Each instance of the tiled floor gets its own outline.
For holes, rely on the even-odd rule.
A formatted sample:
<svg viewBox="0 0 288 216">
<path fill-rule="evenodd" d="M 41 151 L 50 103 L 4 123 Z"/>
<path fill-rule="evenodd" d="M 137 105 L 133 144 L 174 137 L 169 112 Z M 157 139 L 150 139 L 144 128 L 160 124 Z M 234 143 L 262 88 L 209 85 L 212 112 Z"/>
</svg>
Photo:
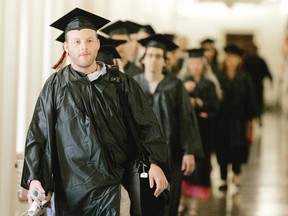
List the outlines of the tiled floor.
<svg viewBox="0 0 288 216">
<path fill-rule="evenodd" d="M 243 166 L 243 172 L 241 176 L 241 188 L 238 190 L 231 184 L 226 194 L 220 192 L 216 189 L 219 185 L 219 169 L 216 162 L 215 157 L 212 159 L 213 163 L 212 179 L 213 191 L 211 198 L 206 202 L 200 203 L 199 215 L 202 216 L 288 216 L 288 117 L 270 112 L 266 112 L 263 118 L 263 126 L 255 128 L 255 139 L 251 149 L 250 159 L 247 165 Z"/>
</svg>

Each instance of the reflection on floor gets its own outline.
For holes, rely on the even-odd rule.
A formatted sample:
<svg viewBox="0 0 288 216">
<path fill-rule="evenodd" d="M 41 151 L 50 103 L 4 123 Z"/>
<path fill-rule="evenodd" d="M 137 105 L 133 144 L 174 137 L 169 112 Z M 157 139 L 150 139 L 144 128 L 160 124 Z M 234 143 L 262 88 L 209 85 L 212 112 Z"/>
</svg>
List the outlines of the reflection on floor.
<svg viewBox="0 0 288 216">
<path fill-rule="evenodd" d="M 243 171 L 241 177 L 241 187 L 238 189 L 230 183 L 229 188 L 226 194 L 218 191 L 219 181 L 219 169 L 215 157 L 213 157 L 213 170 L 211 175 L 212 179 L 213 191 L 211 198 L 206 202 L 200 203 L 199 215 L 202 216 L 284 216 L 288 215 L 288 117 L 275 114 L 269 112 L 264 114 L 262 127 L 255 128 L 254 141 L 251 150 L 249 162 L 243 167 Z"/>
<path fill-rule="evenodd" d="M 288 216 L 288 116 L 282 116 L 271 113 L 266 113 L 263 117 L 263 126 L 255 128 L 255 137 L 251 150 L 249 163 L 243 167 L 243 172 L 241 176 L 241 187 L 238 191 L 232 184 L 229 184 L 228 192 L 225 194 L 218 191 L 219 181 L 219 169 L 215 157 L 212 158 L 213 164 L 213 170 L 211 175 L 213 192 L 211 198 L 206 202 L 200 203 L 199 216 Z M 16 216 L 28 209 L 28 205 L 18 203 Z"/>
</svg>

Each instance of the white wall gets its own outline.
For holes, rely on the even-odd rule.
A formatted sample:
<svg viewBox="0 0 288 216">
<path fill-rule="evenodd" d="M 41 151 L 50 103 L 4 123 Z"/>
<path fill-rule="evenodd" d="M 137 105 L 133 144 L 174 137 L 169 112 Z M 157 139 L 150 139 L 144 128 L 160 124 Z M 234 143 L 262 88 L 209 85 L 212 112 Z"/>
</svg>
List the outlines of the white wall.
<svg viewBox="0 0 288 216">
<path fill-rule="evenodd" d="M 77 6 L 92 11 L 113 21 L 120 19 L 130 19 L 144 24 L 149 22 L 158 32 L 173 32 L 187 36 L 191 46 L 197 46 L 199 41 L 206 36 L 213 37 L 217 40 L 217 45 L 220 49 L 224 44 L 224 37 L 226 32 L 249 33 L 255 33 L 255 39 L 260 48 L 260 52 L 266 59 L 273 73 L 277 74 L 281 65 L 280 46 L 287 20 L 288 1 L 283 0 L 281 5 L 253 6 L 246 7 L 239 5 L 231 9 L 221 4 L 210 4 L 192 5 L 190 0 L 85 0 L 77 1 L 55 0 L 44 1 L 34 0 L 1 0 L 0 13 L 0 69 L 1 73 L 0 86 L 0 114 L 1 118 L 0 125 L 0 215 L 15 215 L 16 188 L 7 185 L 16 185 L 14 164 L 16 161 L 15 152 L 23 153 L 26 133 L 37 97 L 46 78 L 53 72 L 50 68 L 52 64 L 56 62 L 62 53 L 62 45 L 54 40 L 61 32 L 48 26 L 65 13 Z"/>
<path fill-rule="evenodd" d="M 109 18 L 114 21 L 120 19 L 131 19 L 141 23 L 151 23 L 154 28 L 160 32 L 174 32 L 188 37 L 190 42 L 190 46 L 198 46 L 200 41 L 207 36 L 215 38 L 220 52 L 224 45 L 226 33 L 250 33 L 254 34 L 256 43 L 260 49 L 260 53 L 267 61 L 273 73 L 277 74 L 279 70 L 279 66 L 281 61 L 280 52 L 280 45 L 283 38 L 285 27 L 288 20 L 287 16 L 288 10 L 288 1 L 284 1 L 280 5 L 279 1 L 272 1 L 264 5 L 260 5 L 250 4 L 246 5 L 242 4 L 235 4 L 231 9 L 221 3 L 207 3 L 195 4 L 190 0 L 142 0 L 134 1 L 130 0 L 120 1 L 124 4 L 118 4 L 119 0 L 111 0 L 111 5 L 118 5 L 110 9 Z M 152 5 L 156 7 L 151 9 Z"/>
</svg>

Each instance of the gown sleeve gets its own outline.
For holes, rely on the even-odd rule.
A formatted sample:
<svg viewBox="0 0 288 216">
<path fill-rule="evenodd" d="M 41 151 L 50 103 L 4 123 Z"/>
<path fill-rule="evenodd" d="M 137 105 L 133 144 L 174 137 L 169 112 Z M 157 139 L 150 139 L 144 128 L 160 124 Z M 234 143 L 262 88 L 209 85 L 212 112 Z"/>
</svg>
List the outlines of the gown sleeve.
<svg viewBox="0 0 288 216">
<path fill-rule="evenodd" d="M 193 154 L 193 155 L 198 157 L 202 157 L 203 155 L 202 143 L 199 130 L 197 119 L 194 109 L 191 104 L 190 100 L 189 95 L 185 89 L 182 82 L 180 82 L 178 88 L 180 88 L 178 97 L 179 111 L 179 120 L 180 126 L 179 124 L 180 130 L 180 138 L 182 146 L 183 152 L 185 154 Z"/>
<path fill-rule="evenodd" d="M 36 104 L 31 122 L 29 126 L 26 139 L 25 152 L 24 162 L 22 175 L 21 186 L 29 190 L 28 180 L 39 180 L 42 184 L 42 185 L 46 192 L 52 184 L 51 156 L 51 148 L 54 143 L 55 145 L 54 123 L 54 119 L 55 115 L 53 109 L 54 106 L 53 101 L 53 97 L 55 81 L 56 74 L 53 74 L 46 82 L 39 96 Z"/>
<path fill-rule="evenodd" d="M 167 144 L 165 140 L 157 119 L 151 107 L 148 102 L 146 97 L 143 91 L 137 82 L 131 77 L 126 76 L 125 82 L 125 86 L 123 86 L 127 100 L 128 106 L 136 128 L 137 133 L 140 143 L 149 154 L 150 161 L 158 165 L 163 168 L 166 166 L 168 159 L 168 153 Z"/>
</svg>

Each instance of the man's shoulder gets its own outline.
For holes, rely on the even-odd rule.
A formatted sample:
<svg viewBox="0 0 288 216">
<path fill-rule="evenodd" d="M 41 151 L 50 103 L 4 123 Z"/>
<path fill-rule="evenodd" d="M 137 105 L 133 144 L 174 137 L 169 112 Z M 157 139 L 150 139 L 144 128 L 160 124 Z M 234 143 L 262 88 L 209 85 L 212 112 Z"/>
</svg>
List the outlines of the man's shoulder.
<svg viewBox="0 0 288 216">
<path fill-rule="evenodd" d="M 58 71 L 54 72 L 49 76 L 44 85 L 43 89 L 54 88 L 60 86 L 58 85 L 63 85 L 69 78 L 69 67 L 64 67 L 64 68 Z"/>
<path fill-rule="evenodd" d="M 128 62 L 126 66 L 124 68 L 125 72 L 129 74 L 131 76 L 137 75 L 138 74 L 143 73 L 143 69 L 135 64 L 136 63 L 130 62 Z"/>
<path fill-rule="evenodd" d="M 178 78 L 178 77 L 173 74 L 168 73 L 164 73 L 166 81 L 170 83 L 170 84 L 179 85 L 183 85 L 183 81 Z"/>
<path fill-rule="evenodd" d="M 214 86 L 215 86 L 213 82 L 207 78 L 203 77 L 200 82 L 202 84 L 209 87 Z"/>
<path fill-rule="evenodd" d="M 144 73 L 140 73 L 135 75 L 132 77 L 137 81 L 144 79 Z"/>
<path fill-rule="evenodd" d="M 118 67 L 114 66 L 107 67 L 108 82 L 111 82 L 124 84 L 128 82 L 135 81 L 129 74 L 126 74 L 120 71 Z"/>
</svg>

